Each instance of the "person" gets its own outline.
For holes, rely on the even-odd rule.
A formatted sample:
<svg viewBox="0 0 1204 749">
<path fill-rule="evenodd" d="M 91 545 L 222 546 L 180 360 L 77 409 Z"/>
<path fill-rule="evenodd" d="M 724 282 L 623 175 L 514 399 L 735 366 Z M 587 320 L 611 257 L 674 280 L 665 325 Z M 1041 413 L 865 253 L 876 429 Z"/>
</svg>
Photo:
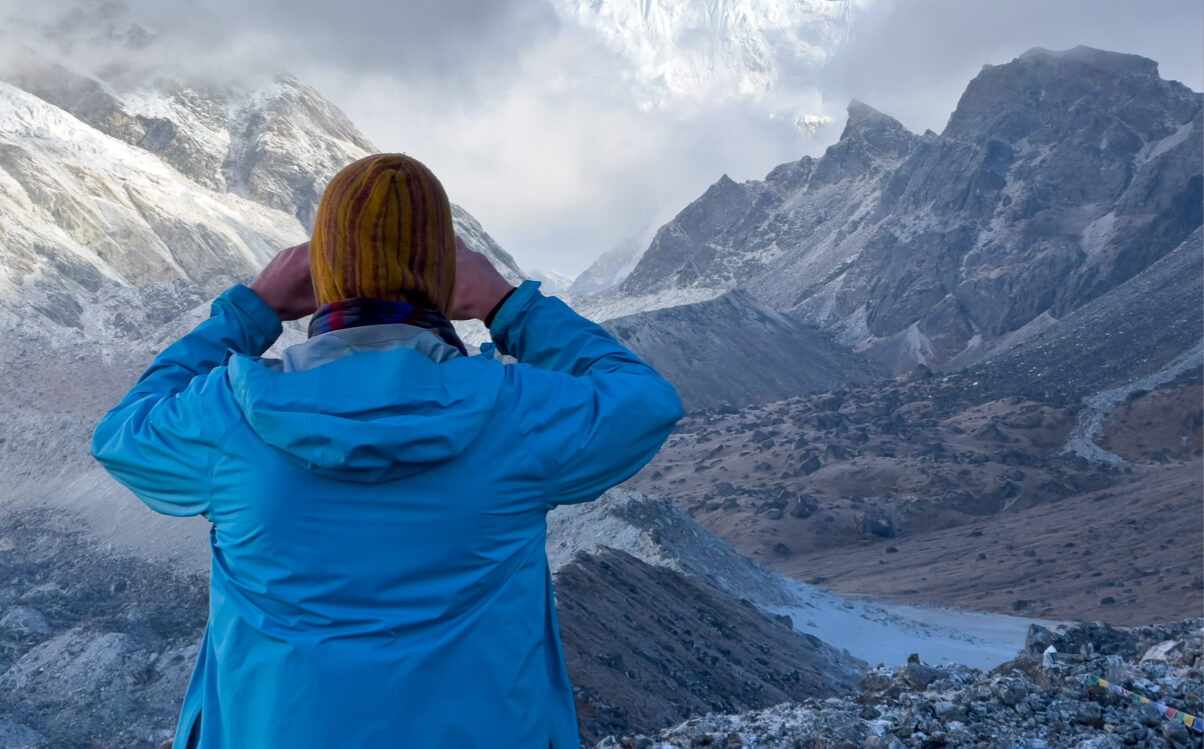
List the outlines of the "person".
<svg viewBox="0 0 1204 749">
<path fill-rule="evenodd" d="M 634 474 L 657 452 L 683 413 L 674 387 L 604 331 L 528 281 L 515 288 L 454 235 L 448 196 L 428 168 L 404 155 L 380 154 L 357 161 L 335 176 L 320 201 L 310 242 L 279 253 L 250 286 L 234 285 L 214 301 L 209 318 L 160 354 L 124 399 L 98 423 L 91 446 L 94 458 L 152 509 L 172 516 L 204 515 L 211 523 L 210 614 L 175 736 L 175 747 L 453 747 L 567 747 L 579 745 L 572 691 L 562 654 L 546 546 L 546 513 L 558 505 L 586 502 Z M 467 353 L 448 318 L 485 320 L 497 349 L 518 362 Z M 312 314 L 308 339 L 273 359 L 262 356 L 282 332 L 282 322 Z"/>
</svg>

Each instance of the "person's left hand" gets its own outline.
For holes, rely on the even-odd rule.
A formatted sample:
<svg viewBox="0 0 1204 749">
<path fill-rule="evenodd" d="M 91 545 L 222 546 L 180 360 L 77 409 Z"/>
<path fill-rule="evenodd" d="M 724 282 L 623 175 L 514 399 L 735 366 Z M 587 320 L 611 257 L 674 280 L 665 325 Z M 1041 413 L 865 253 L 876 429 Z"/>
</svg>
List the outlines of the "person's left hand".
<svg viewBox="0 0 1204 749">
<path fill-rule="evenodd" d="M 280 251 L 251 283 L 250 288 L 284 321 L 295 320 L 316 312 L 317 307 L 310 270 L 309 253 L 309 242 Z"/>
<path fill-rule="evenodd" d="M 507 282 L 485 256 L 468 248 L 458 234 L 455 239 L 457 251 L 456 262 L 456 274 L 454 294 L 454 306 L 450 313 L 451 320 L 485 319 L 489 313 L 504 296 L 515 288 Z"/>
</svg>

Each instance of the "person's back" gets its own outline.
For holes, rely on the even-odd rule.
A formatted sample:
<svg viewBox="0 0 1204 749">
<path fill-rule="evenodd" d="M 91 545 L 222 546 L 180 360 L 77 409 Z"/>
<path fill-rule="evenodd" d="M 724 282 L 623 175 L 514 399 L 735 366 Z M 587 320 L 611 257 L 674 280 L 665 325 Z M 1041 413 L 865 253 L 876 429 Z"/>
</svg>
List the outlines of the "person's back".
<svg viewBox="0 0 1204 749">
<path fill-rule="evenodd" d="M 672 387 L 600 329 L 528 283 L 513 291 L 482 258 L 461 248 L 457 270 L 445 197 L 425 167 L 401 156 L 377 156 L 356 163 L 335 178 L 323 199 L 310 251 L 317 310 L 308 342 L 288 349 L 282 361 L 257 358 L 278 337 L 282 317 L 299 317 L 310 310 L 279 289 L 296 283 L 305 247 L 283 254 L 250 289 L 236 285 L 214 303 L 214 316 L 166 351 L 97 429 L 92 452 L 155 510 L 178 515 L 204 513 L 213 524 L 210 620 L 176 735 L 176 745 L 208 747 L 577 746 L 576 720 L 559 638 L 545 545 L 545 513 L 559 503 L 587 501 L 634 473 L 658 450 L 682 412 Z M 467 356 L 446 316 L 489 318 L 495 345 L 521 363 L 507 366 L 491 356 Z M 281 292 L 294 300 L 271 304 Z"/>
</svg>

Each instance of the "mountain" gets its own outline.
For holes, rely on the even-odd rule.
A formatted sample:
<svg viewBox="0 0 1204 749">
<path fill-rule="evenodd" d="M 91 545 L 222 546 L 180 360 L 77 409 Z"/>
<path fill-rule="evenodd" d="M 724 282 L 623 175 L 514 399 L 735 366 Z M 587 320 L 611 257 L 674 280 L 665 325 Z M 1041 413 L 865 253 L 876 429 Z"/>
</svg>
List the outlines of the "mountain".
<svg viewBox="0 0 1204 749">
<path fill-rule="evenodd" d="M 183 280 L 211 294 L 232 283 L 247 280 L 278 250 L 306 239 L 325 183 L 343 166 L 376 150 L 336 108 L 311 89 L 286 75 L 255 84 L 178 82 L 169 78 L 120 83 L 45 60 L 35 49 L 6 35 L 0 60 L 0 218 L 0 304 L 29 304 L 58 325 L 79 327 L 82 302 L 108 281 L 129 287 Z M 455 227 L 473 249 L 484 252 L 514 282 L 525 274 L 462 207 L 453 207 Z"/>
<path fill-rule="evenodd" d="M 719 725 L 699 712 L 765 709 L 775 701 L 828 705 L 828 714 L 786 715 L 811 729 L 837 713 L 858 726 L 857 744 L 877 742 L 866 726 L 925 742 L 929 729 L 955 730 L 957 704 L 935 723 L 907 690 L 926 670 L 901 665 L 913 651 L 942 668 L 952 690 L 976 677 L 950 660 L 988 669 L 1013 655 L 1030 620 L 997 612 L 1064 618 L 1086 615 L 1137 622 L 1199 608 L 1200 533 L 1182 518 L 1198 513 L 1202 434 L 1200 344 L 1199 95 L 1162 80 L 1144 59 L 1078 49 L 1060 54 L 1036 51 L 976 78 L 944 133 L 916 135 L 867 106 L 854 103 L 843 139 L 821 159 L 780 166 L 762 183 L 721 181 L 659 233 L 622 285 L 572 301 L 667 372 L 696 409 L 631 488 L 550 515 L 548 546 L 584 735 L 655 730 L 682 720 Z M 206 616 L 207 523 L 155 517 L 103 473 L 86 453 L 91 428 L 161 348 L 202 319 L 215 292 L 252 275 L 278 248 L 303 240 L 323 185 L 340 165 L 373 149 L 332 105 L 291 77 L 218 81 L 85 65 L 47 52 L 58 43 L 4 28 L 0 72 L 0 367 L 0 471 L 5 487 L 0 549 L 0 745 L 153 747 L 169 735 Z M 702 23 L 745 33 L 757 13 L 838 10 L 841 6 L 711 3 L 703 11 L 671 3 L 642 3 L 648 31 L 685 44 Z M 468 213 L 455 206 L 456 228 L 515 282 L 525 274 Z M 80 24 L 137 49 L 149 32 L 107 25 L 117 4 L 90 2 Z M 861 673 L 870 662 L 895 663 L 881 697 L 856 695 Z M 1013 689 L 1015 676 L 979 678 L 967 711 Z M 1024 710 L 1063 710 L 1051 692 Z M 816 587 L 893 600 L 881 605 Z M 305 336 L 291 324 L 278 349 Z M 905 604 L 957 604 L 979 613 Z M 751 45 L 749 71 L 767 60 Z M 879 365 L 907 375 L 877 379 Z"/>
<path fill-rule="evenodd" d="M 851 0 L 715 0 L 703 4 L 681 0 L 554 0 L 553 4 L 563 18 L 599 33 L 607 45 L 634 69 L 636 78 L 649 105 L 662 107 L 674 100 L 721 100 L 734 97 L 758 98 L 794 90 L 802 82 L 812 82 L 848 37 L 854 9 Z M 800 112 L 796 114 L 801 128 L 814 127 L 823 121 L 818 115 Z"/>
<path fill-rule="evenodd" d="M 574 280 L 568 291 L 574 294 L 590 294 L 606 291 L 624 280 L 638 262 L 647 246 L 647 241 L 637 236 L 624 239 L 605 252 Z"/>
<path fill-rule="evenodd" d="M 572 285 L 574 281 L 572 277 L 554 270 L 545 272 L 543 271 L 533 270 L 528 273 L 528 277 L 533 280 L 541 282 L 541 290 L 546 294 L 557 295 L 561 295 L 566 293 Z"/>
<path fill-rule="evenodd" d="M 619 290 L 633 298 L 683 288 L 743 288 L 770 307 L 817 326 L 899 374 L 920 364 L 941 369 L 970 349 L 991 349 L 996 341 L 1046 316 L 1058 319 L 1139 272 L 1180 244 L 1202 222 L 1202 96 L 1178 83 L 1161 79 L 1153 60 L 1081 47 L 1064 52 L 1034 49 L 1008 64 L 985 67 L 967 88 L 943 133 L 917 135 L 862 102 L 852 102 L 842 138 L 821 157 L 778 166 L 764 180 L 739 184 L 724 176 L 662 229 Z"/>
<path fill-rule="evenodd" d="M 730 407 L 781 400 L 796 395 L 826 391 L 846 384 L 869 382 L 876 373 L 859 358 L 833 342 L 823 333 L 773 311 L 739 289 L 708 301 L 647 311 L 604 321 L 605 328 L 675 385 L 687 409 Z"/>
</svg>

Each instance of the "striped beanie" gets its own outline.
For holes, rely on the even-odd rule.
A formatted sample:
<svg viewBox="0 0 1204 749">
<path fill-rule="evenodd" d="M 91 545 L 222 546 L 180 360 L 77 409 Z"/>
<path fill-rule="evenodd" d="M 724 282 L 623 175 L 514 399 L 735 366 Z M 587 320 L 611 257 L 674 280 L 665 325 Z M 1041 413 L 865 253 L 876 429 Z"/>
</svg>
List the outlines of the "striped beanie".
<svg viewBox="0 0 1204 749">
<path fill-rule="evenodd" d="M 456 266 L 455 241 L 449 201 L 440 182 L 428 168 L 416 160 L 402 154 L 378 154 L 356 161 L 335 176 L 320 200 L 310 245 L 311 272 L 318 306 L 345 299 L 364 298 L 401 301 L 422 306 L 431 306 L 446 317 L 452 309 Z"/>
</svg>

